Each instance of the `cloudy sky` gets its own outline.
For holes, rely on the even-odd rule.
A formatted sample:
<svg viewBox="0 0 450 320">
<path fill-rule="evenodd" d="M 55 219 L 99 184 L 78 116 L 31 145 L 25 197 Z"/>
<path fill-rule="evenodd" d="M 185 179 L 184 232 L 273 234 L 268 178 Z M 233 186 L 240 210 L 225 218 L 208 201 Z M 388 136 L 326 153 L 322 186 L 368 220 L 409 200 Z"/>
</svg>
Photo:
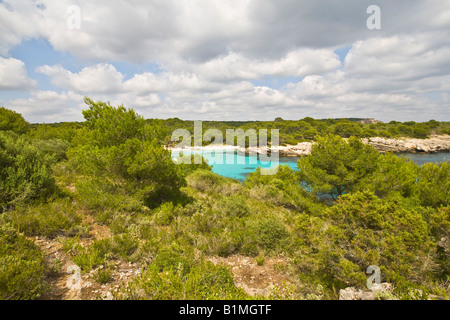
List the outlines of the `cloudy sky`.
<svg viewBox="0 0 450 320">
<path fill-rule="evenodd" d="M 133 108 L 147 118 L 179 118 L 191 120 L 272 120 L 280 115 L 283 119 L 358 117 L 369 117 L 384 121 L 427 121 L 431 119 L 450 122 L 450 0 L 313 0 L 93 0 L 0 0 L 0 105 L 21 113 L 30 122 L 82 121 L 83 96 Z M 374 20 L 373 12 L 366 12 L 370 5 L 379 5 L 381 20 Z M 368 29 L 368 25 L 379 22 L 381 29 Z"/>
</svg>

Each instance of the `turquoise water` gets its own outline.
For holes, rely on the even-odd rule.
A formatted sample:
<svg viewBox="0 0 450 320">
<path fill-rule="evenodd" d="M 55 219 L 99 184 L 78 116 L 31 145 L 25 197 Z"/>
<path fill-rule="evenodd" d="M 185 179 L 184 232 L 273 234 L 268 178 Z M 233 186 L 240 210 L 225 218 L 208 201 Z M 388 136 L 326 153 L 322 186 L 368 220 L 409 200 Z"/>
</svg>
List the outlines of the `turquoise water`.
<svg viewBox="0 0 450 320">
<path fill-rule="evenodd" d="M 280 155 L 278 162 L 274 161 L 269 161 L 257 155 L 246 155 L 240 152 L 232 150 L 212 150 L 204 151 L 196 150 L 194 151 L 184 151 L 184 154 L 192 153 L 201 154 L 206 160 L 207 158 L 209 164 L 213 166 L 212 171 L 223 176 L 236 179 L 241 181 L 245 180 L 246 176 L 250 173 L 255 171 L 257 167 L 270 168 L 276 166 L 277 164 L 288 165 L 294 170 L 298 170 L 297 162 L 301 157 L 281 157 Z M 419 165 L 429 162 L 433 162 L 437 163 L 450 160 L 450 152 L 443 153 L 423 154 L 419 153 L 415 154 L 410 153 L 396 154 L 399 156 L 407 157 Z M 178 152 L 172 152 L 172 158 L 178 158 Z"/>
<path fill-rule="evenodd" d="M 425 153 L 396 153 L 397 156 L 402 156 L 406 158 L 410 159 L 419 165 L 422 165 L 429 162 L 438 163 L 450 160 L 450 152 L 443 152 L 441 153 L 433 153 L 429 154 Z"/>
</svg>

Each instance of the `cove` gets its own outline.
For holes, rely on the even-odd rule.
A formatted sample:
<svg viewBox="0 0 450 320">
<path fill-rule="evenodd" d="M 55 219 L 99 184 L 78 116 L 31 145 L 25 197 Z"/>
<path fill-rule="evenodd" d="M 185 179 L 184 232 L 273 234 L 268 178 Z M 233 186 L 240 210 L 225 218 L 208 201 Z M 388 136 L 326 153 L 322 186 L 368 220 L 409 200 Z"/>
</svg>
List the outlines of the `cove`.
<svg viewBox="0 0 450 320">
<path fill-rule="evenodd" d="M 274 162 L 262 161 L 258 155 L 248 154 L 244 154 L 235 150 L 210 149 L 208 150 L 182 150 L 183 154 L 192 154 L 190 153 L 201 154 L 208 162 L 208 163 L 213 165 L 212 171 L 220 175 L 238 180 L 242 182 L 245 180 L 248 174 L 255 171 L 257 167 L 270 168 L 278 164 Z M 450 160 L 450 152 L 445 152 L 441 153 L 432 153 L 428 154 L 424 153 L 396 153 L 397 156 L 401 156 L 410 159 L 418 165 L 422 165 L 429 162 L 438 163 Z M 279 165 L 288 165 L 294 170 L 298 170 L 297 162 L 301 157 L 285 157 L 279 156 Z M 178 151 L 172 151 L 172 159 L 176 159 L 180 152 Z M 230 163 L 229 159 L 233 161 Z"/>
</svg>

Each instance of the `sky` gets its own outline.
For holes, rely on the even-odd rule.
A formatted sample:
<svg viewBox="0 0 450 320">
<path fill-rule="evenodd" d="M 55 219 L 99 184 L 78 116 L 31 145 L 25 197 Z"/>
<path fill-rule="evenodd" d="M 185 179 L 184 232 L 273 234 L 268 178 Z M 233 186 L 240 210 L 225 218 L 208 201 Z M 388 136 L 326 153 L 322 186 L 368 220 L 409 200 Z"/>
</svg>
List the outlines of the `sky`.
<svg viewBox="0 0 450 320">
<path fill-rule="evenodd" d="M 350 117 L 373 118 L 382 121 L 450 121 L 450 0 L 444 0 L 216 0 L 53 0 L 0 0 L 0 105 L 22 114 L 27 121 L 34 123 L 47 123 L 83 120 L 84 97 L 132 108 L 146 118 L 179 118 L 187 120 L 272 120 L 278 117 L 295 121 L 309 116 L 317 119 Z M 380 11 L 370 9 L 374 4 Z"/>
</svg>

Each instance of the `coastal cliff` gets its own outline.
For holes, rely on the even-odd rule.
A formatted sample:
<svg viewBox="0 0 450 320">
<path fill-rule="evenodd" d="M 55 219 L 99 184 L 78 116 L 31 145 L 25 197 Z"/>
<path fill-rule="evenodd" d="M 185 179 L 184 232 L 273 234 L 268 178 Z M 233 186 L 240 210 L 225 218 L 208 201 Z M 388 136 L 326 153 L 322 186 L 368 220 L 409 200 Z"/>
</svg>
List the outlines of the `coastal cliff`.
<svg viewBox="0 0 450 320">
<path fill-rule="evenodd" d="M 390 151 L 395 152 L 404 152 L 417 153 L 422 152 L 426 153 L 443 152 L 450 151 L 450 135 L 442 135 L 438 136 L 432 136 L 428 139 L 402 138 L 398 139 L 384 138 L 380 137 L 366 138 L 362 139 L 363 143 L 371 145 L 381 152 L 386 152 Z M 260 153 L 264 153 L 272 151 L 278 151 L 280 156 L 297 156 L 310 155 L 312 147 L 312 142 L 303 142 L 296 145 L 290 145 L 274 147 L 270 150 L 269 148 L 246 148 L 245 151 L 251 154 Z M 239 151 L 243 151 L 242 147 Z"/>
<path fill-rule="evenodd" d="M 437 152 L 450 151 L 450 135 L 443 135 L 439 136 L 432 136 L 428 139 L 413 139 L 415 138 L 396 139 L 382 138 L 378 137 L 366 139 L 362 139 L 363 142 L 369 144 L 373 146 L 378 150 L 383 152 L 387 151 L 400 152 L 421 152 L 430 153 Z"/>
<path fill-rule="evenodd" d="M 395 139 L 379 137 L 367 138 L 362 139 L 363 143 L 371 145 L 379 151 L 384 152 L 393 151 L 391 152 L 425 153 L 446 152 L 450 151 L 450 135 L 436 135 L 426 139 L 404 138 Z M 299 156 L 310 155 L 312 148 L 312 142 L 301 142 L 296 145 L 292 145 L 268 147 L 255 147 L 241 148 L 233 146 L 223 146 L 188 147 L 183 150 L 204 150 L 221 148 L 226 149 L 233 149 L 250 154 L 267 154 L 278 151 L 280 156 Z M 168 149 L 176 151 L 182 151 L 183 149 L 169 148 Z"/>
</svg>

